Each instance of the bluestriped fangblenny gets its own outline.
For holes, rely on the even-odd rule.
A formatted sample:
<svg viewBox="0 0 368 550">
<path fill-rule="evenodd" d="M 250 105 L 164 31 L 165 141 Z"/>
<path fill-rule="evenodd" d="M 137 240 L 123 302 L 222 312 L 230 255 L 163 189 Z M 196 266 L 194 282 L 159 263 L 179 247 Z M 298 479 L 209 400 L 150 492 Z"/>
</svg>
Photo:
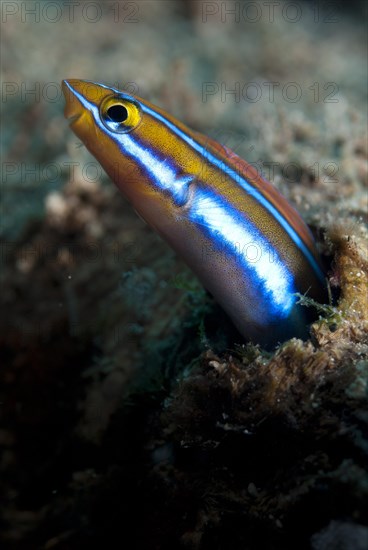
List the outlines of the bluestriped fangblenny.
<svg viewBox="0 0 368 550">
<path fill-rule="evenodd" d="M 63 81 L 63 88 L 66 101 L 65 116 L 71 120 L 71 128 L 96 158 L 143 219 L 159 233 L 186 262 L 227 313 L 244 338 L 269 346 L 293 336 L 305 337 L 307 333 L 306 309 L 298 304 L 295 292 L 304 293 L 320 302 L 326 301 L 326 281 L 312 235 L 298 213 L 272 185 L 260 177 L 256 170 L 229 149 L 213 140 L 191 130 L 161 109 L 140 98 L 101 84 L 74 79 Z"/>
</svg>

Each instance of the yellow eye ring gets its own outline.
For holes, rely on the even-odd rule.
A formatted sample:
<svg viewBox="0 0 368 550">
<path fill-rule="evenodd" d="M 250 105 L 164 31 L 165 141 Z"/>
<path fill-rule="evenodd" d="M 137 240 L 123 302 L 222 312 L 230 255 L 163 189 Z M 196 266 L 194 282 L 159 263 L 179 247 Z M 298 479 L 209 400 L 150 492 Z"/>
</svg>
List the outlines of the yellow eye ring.
<svg viewBox="0 0 368 550">
<path fill-rule="evenodd" d="M 114 96 L 106 98 L 101 105 L 100 112 L 102 121 L 108 129 L 118 133 L 127 133 L 137 127 L 141 120 L 141 112 L 139 104 L 137 102 L 123 98 Z"/>
</svg>

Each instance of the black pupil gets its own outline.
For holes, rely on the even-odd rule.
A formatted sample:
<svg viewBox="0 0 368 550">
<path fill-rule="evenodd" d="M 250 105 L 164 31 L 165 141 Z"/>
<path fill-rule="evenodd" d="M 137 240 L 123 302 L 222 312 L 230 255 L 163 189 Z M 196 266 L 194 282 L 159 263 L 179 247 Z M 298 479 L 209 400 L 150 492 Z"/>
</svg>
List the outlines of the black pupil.
<svg viewBox="0 0 368 550">
<path fill-rule="evenodd" d="M 128 111 L 123 105 L 119 104 L 118 105 L 114 105 L 108 108 L 107 113 L 107 114 L 111 121 L 118 123 L 121 123 L 125 121 L 128 117 Z"/>
</svg>

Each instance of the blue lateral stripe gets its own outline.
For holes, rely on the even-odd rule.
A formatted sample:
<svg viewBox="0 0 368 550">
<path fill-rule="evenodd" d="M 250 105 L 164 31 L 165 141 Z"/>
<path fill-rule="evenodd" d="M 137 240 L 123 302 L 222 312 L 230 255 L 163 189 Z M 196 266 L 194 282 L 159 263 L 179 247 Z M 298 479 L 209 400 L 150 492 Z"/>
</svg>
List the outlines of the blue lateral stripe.
<svg viewBox="0 0 368 550">
<path fill-rule="evenodd" d="M 225 202 L 223 198 L 209 190 L 197 190 L 194 196 L 193 203 L 188 213 L 188 217 L 193 223 L 198 224 L 200 229 L 216 246 L 220 250 L 226 251 L 227 256 L 241 264 L 243 273 L 246 269 L 247 276 L 253 283 L 253 288 L 258 288 L 263 300 L 267 305 L 263 311 L 273 311 L 274 315 L 281 318 L 287 317 L 296 301 L 293 275 L 289 270 L 285 263 L 262 234 L 253 224 L 241 217 L 236 209 Z M 257 253 L 256 257 L 252 259 L 248 255 L 249 248 L 255 248 Z"/>
<path fill-rule="evenodd" d="M 294 242 L 298 246 L 310 263 L 319 279 L 324 283 L 324 277 L 314 257 L 294 229 L 289 225 L 287 221 L 269 201 L 255 188 L 239 174 L 222 161 L 218 159 L 208 151 L 165 118 L 142 103 L 142 109 L 149 114 L 166 125 L 170 130 L 184 140 L 190 146 L 211 162 L 218 168 L 231 176 L 234 181 L 239 184 L 253 197 L 268 210 L 273 217 L 277 220 Z"/>
<path fill-rule="evenodd" d="M 139 166 L 144 173 L 146 173 L 160 191 L 167 193 L 178 207 L 182 206 L 186 203 L 189 191 L 189 186 L 192 180 L 191 176 L 187 176 L 179 177 L 167 159 L 161 159 L 149 148 L 141 144 L 139 139 L 130 134 L 124 134 L 119 141 L 119 147 L 123 154 L 133 159 Z"/>
</svg>

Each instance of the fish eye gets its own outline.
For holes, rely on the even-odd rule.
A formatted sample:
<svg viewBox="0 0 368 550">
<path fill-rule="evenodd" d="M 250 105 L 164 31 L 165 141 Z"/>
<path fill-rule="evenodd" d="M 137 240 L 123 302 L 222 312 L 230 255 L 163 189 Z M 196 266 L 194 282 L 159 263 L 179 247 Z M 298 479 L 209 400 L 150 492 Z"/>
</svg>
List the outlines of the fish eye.
<svg viewBox="0 0 368 550">
<path fill-rule="evenodd" d="M 112 105 L 107 109 L 106 113 L 112 122 L 122 123 L 123 122 L 128 118 L 128 112 L 125 106 L 121 104 L 115 104 L 117 105 Z"/>
<path fill-rule="evenodd" d="M 100 108 L 100 115 L 103 123 L 111 131 L 119 133 L 127 133 L 137 127 L 141 120 L 141 112 L 139 103 L 134 100 L 114 96 L 110 96 L 103 101 Z"/>
</svg>

